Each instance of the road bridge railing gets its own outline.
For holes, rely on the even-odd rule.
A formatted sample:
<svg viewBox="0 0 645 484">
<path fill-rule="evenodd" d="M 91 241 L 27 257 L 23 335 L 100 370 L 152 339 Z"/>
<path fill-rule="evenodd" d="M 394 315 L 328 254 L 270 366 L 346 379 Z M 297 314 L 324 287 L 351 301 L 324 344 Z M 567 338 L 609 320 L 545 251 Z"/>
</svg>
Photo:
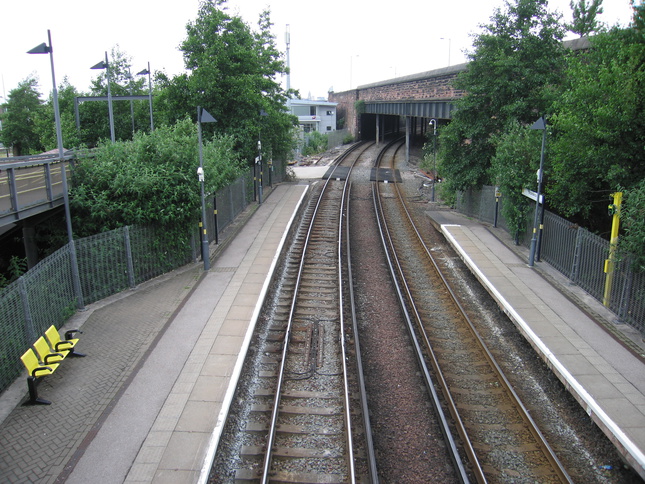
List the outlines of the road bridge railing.
<svg viewBox="0 0 645 484">
<path fill-rule="evenodd" d="M 50 154 L 36 156 L 5 158 L 0 164 L 0 228 L 32 216 L 63 205 L 63 193 L 62 170 L 66 168 L 68 175 L 75 158 L 75 154 L 67 154 L 62 158 Z"/>
</svg>

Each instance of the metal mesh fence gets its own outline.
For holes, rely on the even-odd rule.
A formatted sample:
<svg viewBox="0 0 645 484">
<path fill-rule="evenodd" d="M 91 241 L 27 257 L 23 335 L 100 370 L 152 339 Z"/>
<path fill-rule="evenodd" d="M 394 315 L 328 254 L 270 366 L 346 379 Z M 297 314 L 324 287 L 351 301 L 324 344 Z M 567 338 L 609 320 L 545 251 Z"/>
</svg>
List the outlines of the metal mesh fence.
<svg viewBox="0 0 645 484">
<path fill-rule="evenodd" d="M 84 304 L 89 304 L 151 279 L 197 259 L 199 234 L 197 226 L 181 231 L 173 232 L 165 228 L 146 226 L 130 226 L 75 240 L 40 262 L 17 280 L 0 291 L 0 393 L 23 371 L 20 357 L 47 328 L 53 324 L 59 329 L 76 310 L 80 302 L 74 290 L 72 255 L 76 255 L 80 300 Z M 219 233 L 236 218 L 254 199 L 254 181 L 250 173 L 217 192 L 218 223 L 217 228 Z M 207 212 L 213 214 L 206 222 L 210 241 L 215 241 L 214 199 L 209 197 Z M 276 183 L 284 179 L 285 165 L 281 164 L 274 179 Z"/>
<path fill-rule="evenodd" d="M 645 274 L 632 271 L 629 259 L 618 260 L 611 275 L 605 272 L 605 261 L 609 258 L 610 245 L 608 241 L 569 221 L 545 210 L 543 220 L 543 230 L 538 240 L 537 251 L 538 260 L 544 260 L 614 312 L 618 321 L 627 323 L 645 335 Z M 496 201 L 494 187 L 486 186 L 481 189 L 458 193 L 455 204 L 457 210 L 482 222 L 492 224 L 497 218 L 497 226 L 509 231 L 501 211 L 503 198 Z M 520 234 L 519 241 L 529 248 L 534 220 L 532 216 L 527 218 L 524 234 Z M 535 206 L 528 213 L 534 214 Z"/>
</svg>

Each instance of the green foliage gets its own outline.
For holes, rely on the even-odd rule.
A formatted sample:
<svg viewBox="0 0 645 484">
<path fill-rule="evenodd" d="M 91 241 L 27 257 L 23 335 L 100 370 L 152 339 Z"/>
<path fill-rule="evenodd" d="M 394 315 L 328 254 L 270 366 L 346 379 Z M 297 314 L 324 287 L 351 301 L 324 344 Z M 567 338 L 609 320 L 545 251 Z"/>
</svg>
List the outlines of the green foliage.
<svg viewBox="0 0 645 484">
<path fill-rule="evenodd" d="M 623 192 L 623 200 L 621 208 L 621 221 L 624 231 L 624 235 L 619 238 L 619 245 L 620 251 L 631 255 L 633 262 L 633 269 L 640 271 L 645 271 L 645 180 L 641 180 L 640 183 Z"/>
<path fill-rule="evenodd" d="M 131 140 L 135 131 L 149 131 L 150 126 L 149 111 L 149 102 L 145 100 L 128 102 L 121 100 L 117 101 L 113 99 L 112 103 L 115 135 L 115 140 Z M 132 76 L 131 58 L 115 46 L 108 58 L 110 73 L 110 90 L 112 96 L 141 95 L 148 95 L 147 80 L 142 76 Z M 109 109 L 107 101 L 87 101 L 79 104 L 79 112 L 82 142 L 85 146 L 92 147 L 97 146 L 102 139 L 110 139 Z M 92 82 L 90 96 L 107 96 L 107 70 L 99 70 L 97 76 Z"/>
<path fill-rule="evenodd" d="M 2 130 L 0 130 L 0 141 L 7 147 L 13 146 L 13 156 L 19 156 L 43 152 L 43 146 L 36 129 L 36 122 L 42 110 L 42 102 L 37 91 L 38 81 L 34 78 L 27 78 L 9 93 L 8 101 L 3 106 L 6 111 L 2 115 Z"/>
<path fill-rule="evenodd" d="M 161 85 L 157 106 L 164 121 L 170 124 L 187 115 L 195 119 L 197 106 L 203 106 L 217 119 L 217 123 L 205 127 L 206 132 L 226 133 L 236 139 L 236 148 L 246 160 L 253 160 L 256 155 L 257 140 L 261 138 L 265 153 L 271 152 L 274 158 L 286 156 L 295 146 L 290 130 L 297 120 L 286 111 L 287 94 L 276 80 L 281 74 L 286 73 L 286 66 L 270 32 L 271 24 L 268 11 L 262 12 L 259 19 L 257 31 L 253 31 L 239 16 L 231 15 L 226 11 L 224 0 L 207 0 L 201 3 L 197 19 L 187 25 L 187 37 L 181 45 L 188 73 L 171 79 L 163 75 L 157 77 Z"/>
<path fill-rule="evenodd" d="M 598 31 L 603 26 L 596 18 L 597 16 L 602 14 L 603 12 L 602 4 L 603 0 L 591 0 L 589 5 L 586 0 L 579 0 L 575 2 L 571 0 L 570 5 L 573 12 L 573 22 L 566 27 L 572 32 L 584 37 Z"/>
<path fill-rule="evenodd" d="M 21 276 L 28 270 L 26 258 L 22 258 L 14 255 L 10 258 L 7 270 L 9 278 L 4 274 L 0 273 L 0 289 L 7 286 L 16 280 Z"/>
<path fill-rule="evenodd" d="M 345 135 L 342 142 L 344 144 L 349 144 L 353 142 L 354 142 L 354 137 L 350 134 L 352 133 L 349 133 Z"/>
<path fill-rule="evenodd" d="M 63 140 L 63 147 L 66 149 L 71 149 L 82 146 L 81 138 L 76 126 L 74 107 L 74 98 L 80 95 L 74 87 L 70 85 L 68 79 L 64 78 L 63 83 L 57 87 L 58 95 L 59 108 L 61 120 L 61 132 Z M 53 102 L 53 94 L 51 94 L 45 103 L 39 117 L 36 120 L 35 127 L 41 142 L 44 146 L 45 151 L 53 150 L 57 148 L 57 140 L 54 109 Z"/>
<path fill-rule="evenodd" d="M 364 113 L 365 111 L 365 101 L 363 100 L 359 100 L 354 103 L 355 110 L 357 115 L 360 115 Z"/>
<path fill-rule="evenodd" d="M 645 37 L 640 30 L 615 28 L 591 39 L 592 48 L 584 56 L 572 56 L 554 108 L 554 114 L 550 121 L 554 128 L 555 139 L 551 141 L 553 173 L 548 190 L 551 201 L 559 212 L 567 216 L 578 216 L 592 219 L 602 215 L 604 208 L 597 201 L 621 186 L 629 189 L 645 178 L 645 97 Z"/>
<path fill-rule="evenodd" d="M 455 87 L 466 92 L 465 96 L 457 101 L 457 109 L 450 124 L 441 132 L 443 166 L 442 171 L 449 188 L 461 190 L 491 183 L 488 176 L 491 160 L 495 154 L 493 136 L 502 132 L 509 121 L 516 120 L 523 124 L 530 124 L 549 109 L 553 94 L 550 86 L 558 84 L 564 64 L 564 52 L 561 42 L 564 30 L 559 21 L 560 16 L 547 12 L 547 0 L 514 0 L 506 2 L 506 11 L 497 10 L 490 22 L 474 40 L 474 52 L 469 55 L 470 59 L 467 69 L 456 80 Z"/>
<path fill-rule="evenodd" d="M 527 198 L 522 195 L 522 190 L 526 188 L 535 191 L 537 187 L 536 173 L 539 168 L 539 162 L 541 150 L 541 131 L 535 131 L 523 126 L 518 122 L 514 120 L 502 134 L 494 138 L 496 150 L 491 163 L 490 176 L 503 195 L 503 214 L 507 221 L 509 231 L 517 237 L 525 228 L 527 215 L 531 206 Z"/>
<path fill-rule="evenodd" d="M 312 155 L 324 152 L 328 149 L 328 136 L 317 131 L 313 131 L 306 137 L 305 144 L 302 151 L 303 156 L 307 156 Z"/>
<path fill-rule="evenodd" d="M 137 133 L 132 141 L 101 144 L 93 157 L 82 158 L 74 171 L 71 195 L 71 204 L 75 218 L 74 227 L 84 235 L 90 235 L 126 225 L 147 224 L 184 228 L 200 217 L 200 188 L 196 173 L 199 163 L 196 125 L 186 118 L 172 127 L 160 127 L 150 134 Z M 241 170 L 241 163 L 233 148 L 234 143 L 231 137 L 219 136 L 203 144 L 205 191 L 212 193 L 237 177 Z"/>
</svg>

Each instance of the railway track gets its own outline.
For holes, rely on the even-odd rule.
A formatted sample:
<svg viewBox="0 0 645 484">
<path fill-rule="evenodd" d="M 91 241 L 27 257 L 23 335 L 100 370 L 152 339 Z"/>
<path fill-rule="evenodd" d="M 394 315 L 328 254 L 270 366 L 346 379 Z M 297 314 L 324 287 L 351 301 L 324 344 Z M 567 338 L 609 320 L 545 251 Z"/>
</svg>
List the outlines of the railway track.
<svg viewBox="0 0 645 484">
<path fill-rule="evenodd" d="M 331 175 L 321 189 L 318 200 L 309 204 L 289 255 L 279 297 L 266 334 L 258 385 L 253 391 L 253 402 L 250 406 L 235 477 L 235 481 L 274 482 L 357 482 L 367 479 L 370 473 L 369 424 L 363 417 L 364 395 L 356 367 L 356 353 L 354 344 L 349 352 L 345 341 L 354 341 L 351 319 L 351 296 L 343 292 L 348 275 L 344 255 L 343 221 L 349 190 L 348 175 L 344 181 Z M 349 169 L 366 148 L 360 145 L 338 162 Z"/>
<path fill-rule="evenodd" d="M 527 412 L 461 306 L 442 274 L 430 251 L 425 245 L 405 204 L 405 198 L 395 184 L 382 184 L 374 183 L 374 203 L 381 221 L 384 243 L 392 260 L 393 276 L 398 282 L 405 306 L 412 319 L 419 349 L 424 353 L 418 357 L 428 362 L 458 434 L 469 474 L 478 482 L 507 482 L 516 478 L 526 482 L 571 482 L 570 478 Z M 390 162 L 390 170 L 401 144 L 394 144 L 384 155 Z"/>
</svg>

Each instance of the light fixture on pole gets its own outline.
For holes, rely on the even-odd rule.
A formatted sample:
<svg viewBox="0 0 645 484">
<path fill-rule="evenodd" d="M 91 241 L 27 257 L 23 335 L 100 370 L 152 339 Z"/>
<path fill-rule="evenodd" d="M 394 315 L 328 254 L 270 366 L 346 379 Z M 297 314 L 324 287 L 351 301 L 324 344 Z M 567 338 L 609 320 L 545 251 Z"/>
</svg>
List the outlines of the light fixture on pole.
<svg viewBox="0 0 645 484">
<path fill-rule="evenodd" d="M 216 122 L 216 119 L 204 109 L 198 106 L 197 111 L 198 137 L 199 159 L 199 166 L 197 170 L 198 179 L 201 186 L 201 197 L 202 221 L 200 224 L 202 242 L 201 247 L 204 271 L 210 270 L 210 257 L 208 236 L 206 224 L 206 209 L 204 187 L 203 153 L 202 142 L 202 131 L 201 124 L 206 122 Z"/>
<path fill-rule="evenodd" d="M 537 185 L 536 206 L 534 218 L 533 231 L 530 246 L 529 263 L 529 267 L 533 267 L 534 265 L 537 242 L 537 237 L 539 214 L 541 194 L 542 189 L 543 173 L 545 153 L 546 133 L 546 118 L 543 116 L 532 125 L 530 129 L 543 131 L 539 169 L 537 173 Z"/>
<path fill-rule="evenodd" d="M 151 75 L 150 64 L 148 61 L 148 67 L 137 73 L 137 75 L 148 75 L 149 106 L 150 116 L 150 122 L 151 132 L 154 131 L 153 112 L 152 94 L 151 81 Z"/>
<path fill-rule="evenodd" d="M 108 101 L 108 105 L 110 128 L 111 140 L 114 144 L 115 140 L 114 119 L 113 117 L 112 100 L 110 84 L 111 84 L 110 69 L 109 67 L 107 51 L 105 53 L 105 60 L 103 60 L 91 67 L 91 69 L 105 69 L 106 71 L 107 85 Z"/>
<path fill-rule="evenodd" d="M 49 44 L 43 43 L 28 51 L 29 54 L 49 54 L 50 58 L 51 70 L 53 89 L 52 94 L 54 107 L 55 123 L 58 153 L 61 165 L 61 174 L 63 189 L 63 197 L 66 223 L 66 227 L 70 249 L 72 275 L 74 290 L 77 300 L 77 307 L 80 309 L 84 308 L 84 303 L 82 293 L 80 286 L 80 279 L 73 235 L 71 220 L 71 213 L 70 209 L 66 168 L 64 161 L 64 150 L 62 136 L 60 113 L 55 75 L 53 55 L 53 48 L 50 31 L 48 28 L 48 40 Z"/>
<path fill-rule="evenodd" d="M 262 166 L 261 141 L 261 132 L 264 118 L 268 117 L 268 113 L 263 109 L 260 109 L 260 116 L 261 117 L 260 124 L 259 137 L 258 146 L 258 153 L 260 160 L 260 187 L 262 187 L 263 168 Z M 272 188 L 272 172 L 273 168 L 272 166 L 272 162 L 270 159 L 269 164 L 269 184 Z"/>
<path fill-rule="evenodd" d="M 447 40 L 448 42 L 448 66 L 452 65 L 451 64 L 451 38 L 443 38 L 443 37 L 439 39 L 442 40 Z"/>
<path fill-rule="evenodd" d="M 436 148 L 437 126 L 437 120 L 433 118 L 430 120 L 429 125 L 433 126 L 433 171 L 432 182 L 431 201 L 434 202 L 435 200 L 435 185 L 437 173 L 436 166 Z"/>
</svg>

